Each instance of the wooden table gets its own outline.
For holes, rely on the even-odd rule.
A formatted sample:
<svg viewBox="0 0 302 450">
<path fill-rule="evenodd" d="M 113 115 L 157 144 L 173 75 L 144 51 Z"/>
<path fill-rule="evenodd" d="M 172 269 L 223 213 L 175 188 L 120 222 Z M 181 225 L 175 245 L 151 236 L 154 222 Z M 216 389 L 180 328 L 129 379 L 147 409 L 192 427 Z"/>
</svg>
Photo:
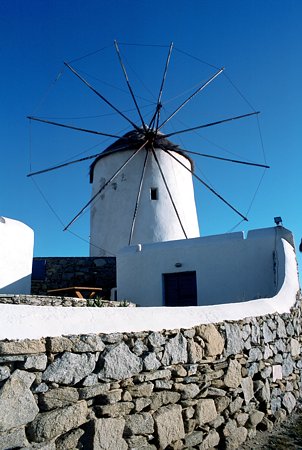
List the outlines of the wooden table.
<svg viewBox="0 0 302 450">
<path fill-rule="evenodd" d="M 54 296 L 64 296 L 82 298 L 92 298 L 96 296 L 96 294 L 101 293 L 103 289 L 102 288 L 92 287 L 83 287 L 74 286 L 70 287 L 63 288 L 48 290 L 47 293 Z"/>
</svg>

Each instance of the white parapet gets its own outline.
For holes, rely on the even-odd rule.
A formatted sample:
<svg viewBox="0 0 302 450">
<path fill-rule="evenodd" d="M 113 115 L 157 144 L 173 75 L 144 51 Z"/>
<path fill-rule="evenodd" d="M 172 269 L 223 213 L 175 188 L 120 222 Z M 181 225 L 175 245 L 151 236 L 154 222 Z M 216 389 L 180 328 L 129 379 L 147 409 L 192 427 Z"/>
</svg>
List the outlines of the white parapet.
<svg viewBox="0 0 302 450">
<path fill-rule="evenodd" d="M 0 293 L 5 294 L 29 294 L 31 290 L 31 280 L 33 253 L 34 235 L 33 230 L 23 223 L 19 221 L 7 218 L 0 217 Z"/>
</svg>

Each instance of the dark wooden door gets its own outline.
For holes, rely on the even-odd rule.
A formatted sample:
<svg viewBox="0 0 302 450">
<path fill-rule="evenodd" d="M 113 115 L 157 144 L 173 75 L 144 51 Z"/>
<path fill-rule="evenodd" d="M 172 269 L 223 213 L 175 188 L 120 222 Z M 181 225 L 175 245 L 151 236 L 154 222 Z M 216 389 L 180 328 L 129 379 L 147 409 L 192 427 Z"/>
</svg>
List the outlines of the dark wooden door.
<svg viewBox="0 0 302 450">
<path fill-rule="evenodd" d="M 196 271 L 191 271 L 189 272 L 182 272 L 163 274 L 164 294 L 164 302 L 165 306 L 197 306 L 197 294 Z"/>
</svg>

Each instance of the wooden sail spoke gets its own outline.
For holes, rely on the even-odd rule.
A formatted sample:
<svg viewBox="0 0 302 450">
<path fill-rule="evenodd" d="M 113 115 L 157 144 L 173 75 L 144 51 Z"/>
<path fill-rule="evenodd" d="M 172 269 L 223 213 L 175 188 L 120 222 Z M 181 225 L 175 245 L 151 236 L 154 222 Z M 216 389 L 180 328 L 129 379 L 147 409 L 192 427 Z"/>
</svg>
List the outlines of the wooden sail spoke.
<svg viewBox="0 0 302 450">
<path fill-rule="evenodd" d="M 221 68 L 208 80 L 204 83 L 186 99 L 164 122 L 160 123 L 162 124 L 156 129 L 159 130 L 169 121 L 189 102 L 192 99 L 200 92 L 204 89 L 218 76 L 224 71 L 224 68 Z"/>
<path fill-rule="evenodd" d="M 180 225 L 186 239 L 188 238 L 177 209 L 171 193 L 166 180 L 163 172 L 159 162 L 155 151 L 153 147 L 152 149 L 152 153 L 153 155 L 159 170 L 164 183 L 167 191 L 174 210 L 175 212 Z"/>
<path fill-rule="evenodd" d="M 175 135 L 200 129 L 209 127 L 228 122 L 248 117 L 260 113 L 259 111 L 255 112 L 249 113 L 242 115 L 236 116 L 218 121 L 213 122 L 193 127 L 177 131 L 170 133 L 164 135 L 165 138 Z"/>
<path fill-rule="evenodd" d="M 94 158 L 98 157 L 101 153 L 97 153 L 97 154 L 92 155 L 75 160 L 64 163 L 54 166 L 51 167 L 27 174 L 27 177 L 31 177 L 34 176 L 48 172 L 62 168 L 76 163 L 81 162 Z"/>
<path fill-rule="evenodd" d="M 138 191 L 137 193 L 135 206 L 131 225 L 129 240 L 128 244 L 131 245 L 135 224 L 137 215 L 138 208 L 141 195 L 142 188 L 146 169 L 147 162 L 149 154 L 148 150 L 147 152 L 146 150 L 146 155 L 144 160 L 142 172 L 140 179 Z"/>
<path fill-rule="evenodd" d="M 136 156 L 138 152 L 144 148 L 147 144 L 147 140 L 146 142 L 144 142 L 142 146 L 136 150 L 134 152 L 120 167 L 104 184 L 98 191 L 84 206 L 77 214 L 66 226 L 63 231 L 66 231 L 82 214 L 88 207 L 100 194 L 116 177 L 131 160 Z"/>
<path fill-rule="evenodd" d="M 163 90 L 166 78 L 169 64 L 173 47 L 173 42 L 171 42 L 169 49 L 169 51 L 167 57 L 164 71 L 161 84 L 157 101 L 156 109 L 153 117 L 149 125 L 149 129 L 150 127 L 151 129 L 156 121 L 155 129 L 157 133 L 157 131 L 159 126 L 159 122 L 161 107 L 161 100 L 163 92 Z"/>
<path fill-rule="evenodd" d="M 122 59 L 120 51 L 118 45 L 117 41 L 115 39 L 114 43 L 119 60 L 122 70 L 124 74 L 127 85 L 132 98 L 135 105 L 137 111 L 139 115 L 142 125 L 143 128 L 145 132 L 147 131 L 141 112 L 137 102 L 132 88 L 130 84 L 129 78 L 124 64 Z"/>
<path fill-rule="evenodd" d="M 117 108 L 99 92 L 86 80 L 69 64 L 65 62 L 65 66 L 69 68 L 71 72 L 75 75 L 90 89 L 99 97 L 109 106 L 120 115 L 125 119 L 137 130 L 139 130 L 139 127 L 132 121 L 121 111 Z"/>
<path fill-rule="evenodd" d="M 246 217 L 242 214 L 224 198 L 216 191 L 203 180 L 190 169 L 167 150 L 163 149 L 164 152 L 168 154 L 174 159 L 187 170 L 191 173 L 193 177 L 194 177 L 209 190 L 224 203 L 231 208 L 234 212 L 240 216 L 243 220 L 248 221 L 247 217 Z"/>
<path fill-rule="evenodd" d="M 108 137 L 111 137 L 119 139 L 123 139 L 124 138 L 116 135 L 115 135 L 94 130 L 87 129 L 70 125 L 51 121 L 32 116 L 27 116 L 28 119 L 48 124 L 60 127 L 71 129 L 78 131 L 80 131 L 92 134 L 100 135 Z"/>
<path fill-rule="evenodd" d="M 267 164 L 255 163 L 246 161 L 238 160 L 222 157 L 217 156 L 208 154 L 198 153 L 200 152 L 190 151 L 185 149 L 181 149 L 181 151 L 186 153 L 191 154 L 197 155 L 203 157 L 215 159 L 224 161 L 234 163 L 252 166 L 266 168 L 270 168 L 270 166 L 266 165 Z"/>
</svg>

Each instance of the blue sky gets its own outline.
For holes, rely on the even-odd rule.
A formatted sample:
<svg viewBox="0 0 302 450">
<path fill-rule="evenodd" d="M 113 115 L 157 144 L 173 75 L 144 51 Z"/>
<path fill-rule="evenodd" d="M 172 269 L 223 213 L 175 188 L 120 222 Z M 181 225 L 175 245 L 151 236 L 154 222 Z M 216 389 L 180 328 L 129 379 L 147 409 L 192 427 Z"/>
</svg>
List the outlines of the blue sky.
<svg viewBox="0 0 302 450">
<path fill-rule="evenodd" d="M 302 68 L 301 55 L 302 31 L 301 26 L 302 4 L 299 0 L 225 1 L 212 0 L 190 1 L 100 1 L 90 0 L 80 1 L 0 0 L 1 106 L 1 215 L 23 221 L 35 230 L 35 256 L 88 255 L 89 215 L 85 214 L 70 230 L 83 239 L 61 229 L 90 198 L 90 187 L 88 178 L 89 162 L 34 178 L 39 188 L 25 174 L 72 158 L 100 152 L 113 141 L 100 137 L 28 121 L 28 115 L 51 118 L 62 122 L 115 134 L 130 130 L 127 122 L 118 117 L 63 66 L 63 61 L 70 61 L 100 91 L 134 120 L 138 120 L 133 108 L 113 45 L 114 38 L 118 41 L 134 89 L 145 117 L 150 117 L 159 86 L 169 45 L 173 40 L 175 48 L 172 54 L 163 100 L 166 115 L 189 95 L 193 88 L 213 75 L 219 67 L 225 67 L 225 72 L 181 111 L 164 131 L 169 132 L 260 110 L 259 120 L 263 147 L 259 133 L 257 117 L 253 117 L 182 136 L 173 140 L 189 150 L 263 163 L 265 159 L 271 168 L 266 171 L 255 199 L 254 195 L 264 170 L 199 158 L 195 158 L 196 172 L 245 215 L 248 210 L 249 222 L 238 224 L 241 219 L 203 188 L 196 184 L 196 194 L 201 234 L 206 235 L 273 226 L 274 216 L 282 216 L 284 225 L 293 231 L 298 245 L 302 236 L 301 187 L 301 140 Z M 80 58 L 101 48 L 105 49 L 85 58 Z"/>
</svg>

